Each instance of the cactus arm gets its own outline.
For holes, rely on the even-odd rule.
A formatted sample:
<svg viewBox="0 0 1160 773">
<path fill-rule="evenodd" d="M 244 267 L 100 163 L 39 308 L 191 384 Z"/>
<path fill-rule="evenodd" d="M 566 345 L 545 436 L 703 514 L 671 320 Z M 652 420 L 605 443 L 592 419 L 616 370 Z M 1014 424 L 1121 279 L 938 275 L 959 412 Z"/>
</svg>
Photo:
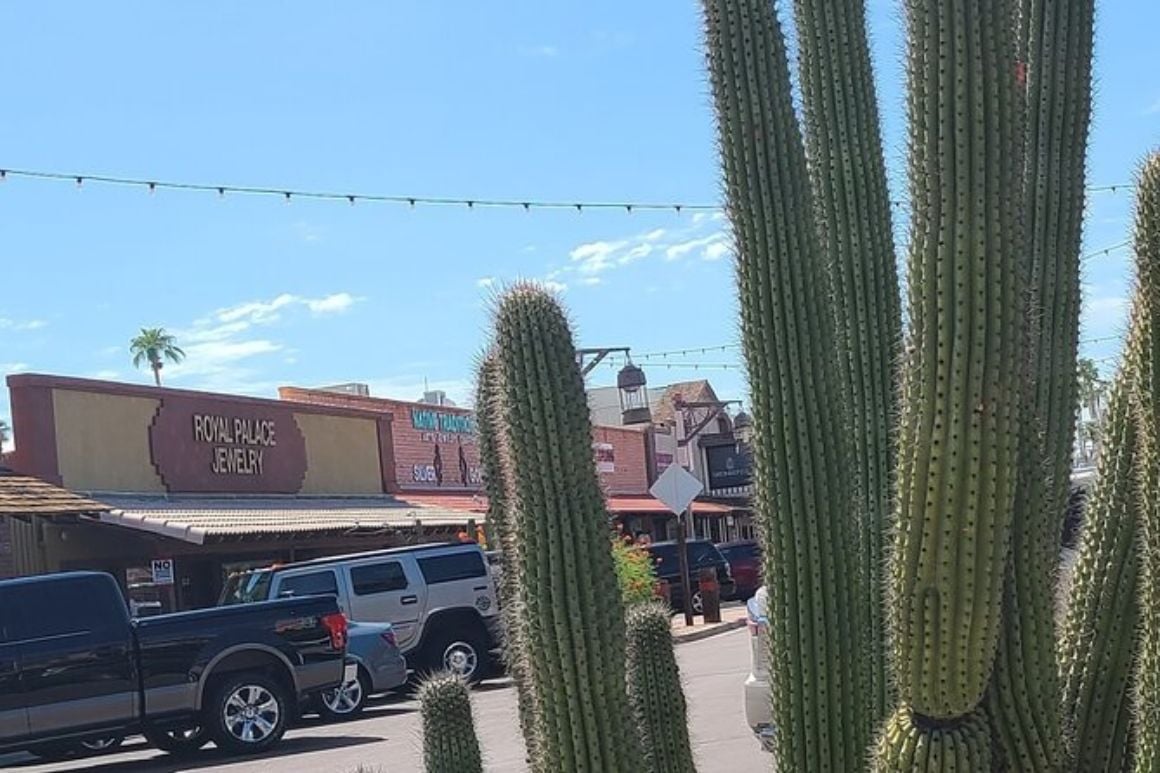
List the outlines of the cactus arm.
<svg viewBox="0 0 1160 773">
<path fill-rule="evenodd" d="M 1025 0 L 1022 11 L 1027 84 L 1024 184 L 1030 308 L 1028 323 L 1029 364 L 1011 551 L 1004 594 L 1004 623 L 988 700 L 988 713 L 1006 761 L 1014 769 L 1030 773 L 1059 770 L 1063 743 L 1059 721 L 1060 694 L 1055 646 L 1055 591 L 1063 517 L 1069 489 L 1078 386 L 1075 374 L 1079 326 L 1079 262 L 1084 201 L 1085 152 L 1091 106 L 1091 61 L 1094 1 Z"/>
<path fill-rule="evenodd" d="M 1135 489 L 1138 472 L 1138 434 L 1131 416 L 1128 381 L 1132 378 L 1130 368 L 1117 375 L 1109 403 L 1095 487 L 1086 510 L 1084 527 L 1069 594 L 1069 603 L 1062 632 L 1060 657 L 1065 735 L 1070 739 L 1073 770 L 1093 773 L 1123 770 L 1123 758 L 1129 746 L 1131 670 L 1136 648 L 1135 639 L 1138 618 L 1137 589 L 1137 523 L 1139 519 Z"/>
<path fill-rule="evenodd" d="M 1020 137 L 1012 6 L 1003 0 L 945 3 L 908 0 L 911 230 L 909 260 L 910 326 L 900 437 L 898 525 L 891 572 L 892 602 L 889 620 L 894 643 L 894 670 L 900 703 L 878 745 L 876 765 L 882 771 L 958 769 L 953 759 L 981 760 L 990 753 L 992 737 L 980 706 L 991 674 L 1001 622 L 1003 581 L 1010 535 L 1020 414 L 1020 383 L 1012 363 L 1019 362 L 1022 325 L 1020 265 L 1022 247 L 1015 216 L 1020 204 Z"/>
<path fill-rule="evenodd" d="M 895 379 L 901 344 L 901 313 L 889 201 L 863 0 L 794 0 L 806 142 L 823 250 L 829 263 L 833 291 L 841 375 L 850 412 L 852 464 L 856 465 L 861 569 L 865 578 L 869 677 L 869 708 L 876 721 L 884 717 L 892 702 L 885 670 L 882 569 L 885 565 L 884 544 L 888 536 L 894 464 L 894 423 L 897 413 Z"/>
<path fill-rule="evenodd" d="M 1148 335 L 1137 342 L 1138 373 L 1134 403 L 1140 427 L 1141 480 L 1140 497 L 1141 508 L 1140 647 L 1136 686 L 1136 712 L 1137 728 L 1135 770 L 1139 773 L 1157 773 L 1160 769 L 1160 152 L 1154 152 L 1145 163 L 1138 177 L 1134 246 L 1137 266 L 1137 292 L 1142 316 L 1146 316 Z"/>
<path fill-rule="evenodd" d="M 763 0 L 703 0 L 708 64 L 717 119 L 728 211 L 736 244 L 742 336 L 754 408 L 755 504 L 764 546 L 766 580 L 770 595 L 772 715 L 780 737 L 774 749 L 779 770 L 856 770 L 865 758 L 873 718 L 863 709 L 868 693 L 862 661 L 867 655 L 854 640 L 866 607 L 857 560 L 856 526 L 845 469 L 845 436 L 835 343 L 834 316 L 826 266 L 819 247 L 803 144 L 792 105 L 784 39 L 771 4 Z"/>
</svg>

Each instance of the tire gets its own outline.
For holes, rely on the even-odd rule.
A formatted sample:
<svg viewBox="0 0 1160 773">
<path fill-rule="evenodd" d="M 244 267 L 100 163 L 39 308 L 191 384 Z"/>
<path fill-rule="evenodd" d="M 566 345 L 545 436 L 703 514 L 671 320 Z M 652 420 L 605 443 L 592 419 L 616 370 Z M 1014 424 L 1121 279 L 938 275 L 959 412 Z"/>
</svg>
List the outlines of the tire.
<svg viewBox="0 0 1160 773">
<path fill-rule="evenodd" d="M 426 648 L 426 664 L 431 671 L 448 671 L 457 674 L 470 684 L 478 683 L 484 678 L 488 663 L 488 653 L 483 637 L 476 631 L 465 631 L 461 632 L 439 632 Z"/>
<path fill-rule="evenodd" d="M 232 754 L 255 754 L 265 751 L 279 742 L 286 731 L 291 708 L 282 688 L 276 681 L 258 673 L 242 673 L 226 677 L 219 683 L 205 709 L 205 719 L 209 735 L 219 748 Z"/>
<path fill-rule="evenodd" d="M 346 721 L 356 718 L 363 712 L 372 689 L 369 679 L 360 667 L 356 680 L 333 690 L 325 691 L 319 698 L 318 703 L 320 716 L 326 721 L 331 722 Z"/>
<path fill-rule="evenodd" d="M 173 756 L 184 757 L 194 754 L 208 743 L 210 739 L 204 728 L 200 726 L 195 726 L 186 728 L 163 730 L 152 728 L 146 729 L 144 734 L 148 742 L 158 749 Z"/>
<path fill-rule="evenodd" d="M 691 597 L 691 606 L 694 615 L 703 615 L 703 599 L 700 590 L 696 590 Z"/>
</svg>

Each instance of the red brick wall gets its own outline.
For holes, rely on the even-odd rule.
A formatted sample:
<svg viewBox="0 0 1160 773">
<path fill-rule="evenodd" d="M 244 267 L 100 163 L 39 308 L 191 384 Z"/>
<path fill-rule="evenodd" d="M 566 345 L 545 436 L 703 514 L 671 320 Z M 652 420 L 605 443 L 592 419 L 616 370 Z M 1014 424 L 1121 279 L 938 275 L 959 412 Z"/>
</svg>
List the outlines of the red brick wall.
<svg viewBox="0 0 1160 773">
<path fill-rule="evenodd" d="M 474 413 L 466 409 L 282 386 L 278 392 L 282 399 L 316 404 L 385 412 L 392 415 L 391 430 L 397 490 L 477 490 L 481 488 L 478 448 L 474 431 L 464 431 L 463 421 L 474 423 Z M 435 467 L 436 446 L 442 466 L 442 482 L 438 482 Z M 436 429 L 424 425 L 423 418 L 436 420 Z M 460 447 L 466 467 L 466 484 L 460 462 Z M 446 427 L 452 431 L 444 431 L 440 426 Z"/>
<path fill-rule="evenodd" d="M 607 493 L 616 495 L 639 494 L 647 493 L 649 487 L 646 454 L 646 433 L 641 430 L 596 425 L 593 429 L 593 443 L 608 443 L 613 446 L 614 462 L 614 471 L 610 473 L 601 473 L 600 477 Z"/>
</svg>

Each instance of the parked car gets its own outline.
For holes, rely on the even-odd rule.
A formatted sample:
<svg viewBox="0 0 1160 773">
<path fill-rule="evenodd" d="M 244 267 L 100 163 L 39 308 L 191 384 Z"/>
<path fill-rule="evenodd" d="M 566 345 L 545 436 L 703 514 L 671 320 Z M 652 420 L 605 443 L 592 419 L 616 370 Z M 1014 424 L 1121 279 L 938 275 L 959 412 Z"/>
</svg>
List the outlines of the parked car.
<svg viewBox="0 0 1160 773">
<path fill-rule="evenodd" d="M 473 682 L 484 677 L 491 662 L 490 654 L 500 646 L 501 632 L 495 589 L 482 549 L 475 542 L 429 544 L 332 557 L 256 570 L 232 578 L 225 588 L 219 603 L 234 604 L 318 593 L 336 596 L 340 607 L 352 621 L 389 622 L 411 670 L 450 670 Z"/>
<path fill-rule="evenodd" d="M 299 703 L 343 682 L 347 624 L 334 599 L 308 598 L 269 602 L 244 609 L 212 609 L 131 620 L 126 600 L 112 576 L 103 573 L 74 572 L 0 581 L 0 752 L 23 750 L 45 757 L 61 757 L 117 745 L 126 734 L 142 733 L 158 747 L 171 752 L 193 751 L 211 740 L 227 752 L 263 752 L 280 740 Z"/>
<path fill-rule="evenodd" d="M 747 625 L 751 646 L 751 665 L 750 672 L 744 684 L 744 705 L 747 722 L 765 751 L 772 751 L 774 739 L 774 730 L 770 700 L 771 692 L 768 667 L 769 643 L 768 599 L 766 589 L 762 585 L 747 602 Z"/>
<path fill-rule="evenodd" d="M 704 568 L 714 568 L 716 572 L 722 598 L 728 598 L 734 591 L 734 584 L 728 562 L 712 542 L 704 539 L 687 540 L 686 547 L 690 584 L 692 591 L 691 601 L 694 613 L 699 614 L 703 611 L 697 579 L 699 571 Z M 684 600 L 683 589 L 680 579 L 680 565 L 676 541 L 664 541 L 649 544 L 648 549 L 653 558 L 658 580 L 666 580 L 669 585 L 671 602 L 674 609 L 683 609 Z"/>
<path fill-rule="evenodd" d="M 753 596 L 762 583 L 761 552 L 758 543 L 753 540 L 742 540 L 725 543 L 720 543 L 716 546 L 728 561 L 735 586 L 731 599 L 746 600 Z"/>
<path fill-rule="evenodd" d="M 388 692 L 405 684 L 408 678 L 406 661 L 397 644 L 392 626 L 388 623 L 365 623 L 350 621 L 348 625 L 347 662 L 356 666 L 354 675 L 338 687 L 324 691 L 320 696 L 315 707 L 324 719 L 334 721 L 352 719 L 361 714 L 369 698 Z"/>
</svg>

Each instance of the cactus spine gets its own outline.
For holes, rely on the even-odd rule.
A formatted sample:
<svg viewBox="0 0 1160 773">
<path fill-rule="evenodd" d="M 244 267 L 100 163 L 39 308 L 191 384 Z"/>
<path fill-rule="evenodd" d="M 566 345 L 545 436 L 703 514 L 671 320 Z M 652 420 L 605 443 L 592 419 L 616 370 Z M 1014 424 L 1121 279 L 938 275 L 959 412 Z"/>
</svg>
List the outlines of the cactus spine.
<svg viewBox="0 0 1160 773">
<path fill-rule="evenodd" d="M 1146 328 L 1148 334 L 1139 337 L 1134 355 L 1138 360 L 1135 407 L 1140 426 L 1141 483 L 1140 496 L 1141 541 L 1140 618 L 1141 630 L 1137 688 L 1137 746 L 1134 770 L 1143 773 L 1160 773 L 1160 153 L 1154 152 L 1146 162 L 1138 178 L 1134 243 L 1137 269 L 1137 304 L 1141 326 Z"/>
<path fill-rule="evenodd" d="M 1019 363 L 1023 314 L 1019 269 L 1022 246 L 1015 216 L 1021 201 L 1019 111 L 1012 6 L 1004 0 L 949 5 L 908 0 L 911 230 L 909 262 L 909 314 L 911 325 L 905 369 L 900 437 L 898 527 L 891 569 L 893 661 L 900 703 L 878 745 L 877 767 L 884 771 L 949 770 L 952 758 L 980 771 L 993 741 L 980 707 L 992 671 L 1002 617 L 1003 580 L 1011 528 L 1020 415 Z"/>
<path fill-rule="evenodd" d="M 424 762 L 426 773 L 483 773 L 481 754 L 476 736 L 468 688 L 461 678 L 448 672 L 429 676 L 418 689 L 423 737 Z"/>
<path fill-rule="evenodd" d="M 518 564 L 520 541 L 516 537 L 511 522 L 509 491 L 510 483 L 501 436 L 502 419 L 502 390 L 500 366 L 494 352 L 488 352 L 480 362 L 477 369 L 475 401 L 480 456 L 486 493 L 488 497 L 487 524 L 509 567 Z M 534 751 L 537 743 L 536 712 L 533 689 L 526 659 L 516 572 L 510 570 L 501 572 L 497 590 L 504 627 L 503 653 L 507 668 L 516 686 L 519 721 L 530 765 L 538 758 Z"/>
<path fill-rule="evenodd" d="M 859 556 L 865 584 L 867 666 L 869 678 L 869 711 L 875 724 L 884 717 L 892 702 L 885 667 L 883 616 L 884 544 L 888 535 L 894 460 L 893 431 L 897 410 L 895 380 L 901 340 L 901 311 L 889 203 L 863 0 L 794 0 L 808 156 L 822 247 L 829 262 L 836 316 L 840 372 L 844 382 L 853 439 L 850 463 L 857 473 L 857 515 L 861 519 Z"/>
<path fill-rule="evenodd" d="M 717 120 L 728 211 L 736 244 L 742 337 L 754 412 L 755 506 L 763 542 L 770 617 L 772 708 L 778 739 L 775 749 L 777 769 L 796 772 L 857 770 L 863 765 L 874 719 L 864 709 L 869 691 L 862 640 L 868 600 L 858 568 L 858 536 L 846 466 L 845 429 L 829 278 L 818 241 L 803 143 L 793 108 L 784 38 L 769 0 L 703 0 L 708 63 Z"/>
<path fill-rule="evenodd" d="M 627 634 L 627 686 L 634 719 L 644 756 L 646 773 L 695 773 L 688 729 L 685 698 L 682 689 L 679 670 L 673 648 L 669 609 L 662 604 L 651 602 L 635 605 L 628 610 L 626 622 Z"/>
<path fill-rule="evenodd" d="M 624 667 L 625 635 L 623 614 L 609 543 L 608 519 L 592 456 L 589 411 L 569 324 L 557 301 L 543 289 L 522 283 L 503 294 L 495 314 L 495 350 L 501 376 L 503 445 L 508 455 L 513 526 L 522 541 L 515 564 L 504 569 L 518 573 L 520 627 L 537 708 L 539 709 L 535 768 L 559 773 L 631 770 L 639 752 L 625 728 L 630 726 Z"/>
<path fill-rule="evenodd" d="M 1015 771 L 1057 771 L 1062 762 L 1055 624 L 1055 589 L 1062 524 L 1069 488 L 1078 387 L 1075 373 L 1078 341 L 1080 298 L 1079 263 L 1084 202 L 1085 154 L 1076 151 L 1086 147 L 1091 99 L 1091 61 L 1094 1 L 1027 0 L 1023 4 L 1026 55 L 1027 107 L 1025 115 L 1024 222 L 1031 308 L 1028 320 L 1028 372 L 1011 549 L 1004 594 L 1003 628 L 988 700 L 988 713 L 1006 763 Z"/>
</svg>

